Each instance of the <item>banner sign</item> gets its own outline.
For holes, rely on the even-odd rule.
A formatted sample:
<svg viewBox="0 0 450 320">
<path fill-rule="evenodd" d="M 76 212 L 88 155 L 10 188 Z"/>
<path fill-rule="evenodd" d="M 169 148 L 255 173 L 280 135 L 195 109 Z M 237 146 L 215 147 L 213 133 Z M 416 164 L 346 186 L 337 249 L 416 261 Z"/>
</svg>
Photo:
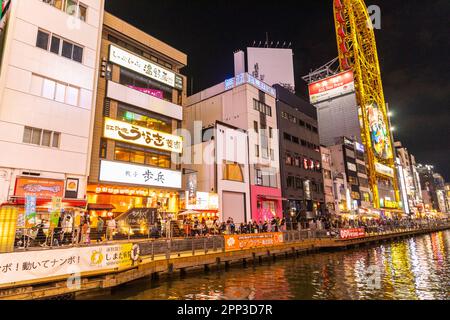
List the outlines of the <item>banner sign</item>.
<svg viewBox="0 0 450 320">
<path fill-rule="evenodd" d="M 377 162 L 375 164 L 375 169 L 377 173 L 390 177 L 394 178 L 394 169 L 391 168 L 387 166 Z"/>
<path fill-rule="evenodd" d="M 53 197 L 52 200 L 52 204 L 50 218 L 50 226 L 51 228 L 55 228 L 59 225 L 58 224 L 60 218 L 62 207 L 62 198 L 60 197 Z"/>
<path fill-rule="evenodd" d="M 30 178 L 20 177 L 16 179 L 15 196 L 21 197 L 25 197 L 25 195 L 33 195 L 39 198 L 63 197 L 64 191 L 65 181 L 63 180 L 44 179 L 36 178 Z"/>
<path fill-rule="evenodd" d="M 33 251 L 5 254 L 0 254 L 0 285 L 47 278 L 51 277 L 69 275 L 76 273 L 88 272 L 131 267 L 133 261 L 131 257 L 133 248 L 133 244 L 119 244 L 119 245 L 88 247 L 83 247 L 38 251 Z"/>
<path fill-rule="evenodd" d="M 135 185 L 152 186 L 177 189 L 181 189 L 182 177 L 181 171 L 177 171 L 145 166 L 116 162 L 106 161 L 102 160 L 100 167 L 100 176 L 98 180 L 108 182 L 121 183 Z"/>
<path fill-rule="evenodd" d="M 30 195 L 26 195 L 25 200 L 25 227 L 28 228 L 35 226 L 36 222 L 36 196 Z"/>
<path fill-rule="evenodd" d="M 340 232 L 340 238 L 343 239 L 356 239 L 365 237 L 365 229 L 363 228 L 356 228 L 354 229 L 341 229 Z"/>
<path fill-rule="evenodd" d="M 138 145 L 178 153 L 182 153 L 182 147 L 183 141 L 181 137 L 157 131 L 138 126 L 125 122 L 123 122 L 109 118 L 105 118 L 104 137 L 106 138 Z"/>
<path fill-rule="evenodd" d="M 350 93 L 355 91 L 355 87 L 353 73 L 352 71 L 347 71 L 328 78 L 309 84 L 309 90 L 310 100 L 312 104 L 318 103 L 346 94 Z"/>
<path fill-rule="evenodd" d="M 225 250 L 228 251 L 242 250 L 262 247 L 278 245 L 284 243 L 284 238 L 283 233 L 262 233 L 258 234 L 253 234 L 231 235 L 225 235 Z"/>
<path fill-rule="evenodd" d="M 129 52 L 113 45 L 110 45 L 110 53 L 109 58 L 110 62 L 117 64 L 140 74 L 148 77 L 175 88 L 182 90 L 183 88 L 183 80 L 181 76 L 177 75 L 173 72 L 165 69 L 151 62 Z"/>
</svg>

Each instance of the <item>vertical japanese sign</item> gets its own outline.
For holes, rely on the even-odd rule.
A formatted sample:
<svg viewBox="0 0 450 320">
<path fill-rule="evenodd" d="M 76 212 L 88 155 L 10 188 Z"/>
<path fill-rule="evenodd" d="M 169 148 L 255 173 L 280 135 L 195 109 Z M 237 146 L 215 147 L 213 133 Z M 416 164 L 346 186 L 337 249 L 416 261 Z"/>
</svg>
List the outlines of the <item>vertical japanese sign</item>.
<svg viewBox="0 0 450 320">
<path fill-rule="evenodd" d="M 50 227 L 52 228 L 56 228 L 58 225 L 59 220 L 61 212 L 62 206 L 62 198 L 60 197 L 52 197 L 52 205 L 50 219 Z"/>
<path fill-rule="evenodd" d="M 14 244 L 18 215 L 18 211 L 16 207 L 9 206 L 5 206 L 0 208 L 0 253 L 6 253 L 13 252 L 14 248 Z"/>
<path fill-rule="evenodd" d="M 25 228 L 30 228 L 36 225 L 36 196 L 32 195 L 26 195 L 25 198 Z"/>
</svg>

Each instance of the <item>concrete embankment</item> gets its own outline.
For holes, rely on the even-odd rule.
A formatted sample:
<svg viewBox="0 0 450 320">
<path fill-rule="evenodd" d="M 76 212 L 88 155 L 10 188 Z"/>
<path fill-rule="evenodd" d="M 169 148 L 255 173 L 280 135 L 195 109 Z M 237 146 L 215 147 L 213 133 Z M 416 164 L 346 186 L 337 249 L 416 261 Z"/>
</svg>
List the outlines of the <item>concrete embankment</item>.
<svg viewBox="0 0 450 320">
<path fill-rule="evenodd" d="M 281 257 L 297 256 L 323 250 L 349 249 L 349 248 L 435 232 L 449 229 L 450 225 L 431 228 L 406 230 L 390 233 L 371 235 L 362 238 L 345 240 L 330 238 L 302 238 L 300 234 L 293 232 L 285 235 L 284 243 L 273 246 L 261 247 L 232 251 L 225 251 L 223 240 L 215 243 L 211 246 L 205 241 L 204 248 L 195 248 L 192 244 L 192 251 L 180 245 L 179 250 L 169 250 L 163 253 L 154 249 L 155 242 L 144 240 L 138 244 L 141 246 L 141 256 L 132 266 L 121 269 L 105 270 L 100 272 L 82 273 L 79 287 L 68 286 L 67 275 L 0 287 L 0 299 L 25 299 L 72 298 L 76 295 L 96 290 L 110 289 L 135 280 L 145 278 L 152 279 L 164 274 L 183 274 L 192 270 L 226 268 L 233 264 L 258 264 L 267 259 L 274 259 Z"/>
</svg>

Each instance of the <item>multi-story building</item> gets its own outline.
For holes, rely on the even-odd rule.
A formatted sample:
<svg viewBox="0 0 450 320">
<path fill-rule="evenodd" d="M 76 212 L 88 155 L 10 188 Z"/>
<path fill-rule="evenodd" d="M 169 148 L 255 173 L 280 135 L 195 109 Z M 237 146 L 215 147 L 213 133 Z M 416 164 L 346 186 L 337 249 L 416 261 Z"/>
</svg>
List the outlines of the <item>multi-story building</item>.
<svg viewBox="0 0 450 320">
<path fill-rule="evenodd" d="M 199 143 L 186 145 L 183 153 L 184 185 L 186 185 L 185 208 L 199 212 L 203 218 L 217 218 L 221 221 L 226 221 L 231 217 L 235 223 L 249 222 L 251 218 L 250 178 L 248 152 L 248 136 L 246 131 L 237 128 L 218 121 L 211 125 L 203 128 L 200 124 L 198 134 L 203 140 Z M 185 113 L 189 114 L 189 107 Z"/>
<path fill-rule="evenodd" d="M 323 146 L 320 146 L 320 150 L 322 161 L 322 167 L 324 190 L 325 205 L 326 211 L 330 214 L 336 214 L 336 208 L 334 188 L 334 181 L 332 172 L 332 168 L 331 153 L 329 149 Z"/>
<path fill-rule="evenodd" d="M 343 182 L 336 181 L 337 185 L 335 187 L 340 212 L 355 212 L 366 211 L 372 208 L 371 203 L 371 195 L 368 183 L 365 159 L 364 147 L 358 142 L 348 138 L 343 137 L 336 140 L 336 144 L 328 147 L 331 154 L 331 160 L 332 174 L 334 178 L 340 178 Z"/>
<path fill-rule="evenodd" d="M 194 121 L 202 121 L 202 127 L 206 129 L 218 121 L 247 131 L 248 135 L 248 150 L 240 150 L 249 154 L 250 207 L 252 220 L 260 221 L 269 220 L 276 216 L 282 217 L 282 199 L 279 170 L 277 125 L 276 112 L 276 93 L 275 89 L 247 73 L 241 73 L 228 80 L 189 97 L 184 108 L 184 118 L 183 127 L 193 132 Z"/>
<path fill-rule="evenodd" d="M 34 197 L 38 219 L 47 220 L 52 199 L 61 199 L 59 206 L 67 212 L 86 206 L 86 184 L 89 171 L 89 164 L 92 129 L 99 62 L 99 54 L 104 5 L 104 0 L 63 0 L 59 1 L 39 0 L 9 1 L 9 11 L 2 21 L 6 23 L 2 37 L 4 41 L 1 46 L 0 107 L 0 203 L 8 201 L 22 207 L 26 196 Z"/>
<path fill-rule="evenodd" d="M 409 153 L 408 149 L 406 147 L 402 146 L 401 142 L 395 142 L 395 146 L 398 159 L 399 157 L 400 164 L 403 169 L 403 177 L 405 186 L 405 190 L 409 208 L 412 213 L 417 213 L 422 203 L 422 193 L 420 187 L 420 180 L 419 175 L 416 168 L 417 164 L 413 155 Z M 402 186 L 402 183 L 399 185 Z"/>
<path fill-rule="evenodd" d="M 367 106 L 367 111 L 370 115 L 370 127 L 378 130 L 372 132 L 369 140 L 362 137 L 366 125 L 362 121 L 362 111 L 358 103 L 353 71 L 349 70 L 320 79 L 307 78 L 318 81 L 309 83 L 310 101 L 317 109 L 321 144 L 327 147 L 335 144 L 335 140 L 341 137 L 346 137 L 364 145 L 366 155 L 365 160 L 367 167 L 366 174 L 372 194 L 371 201 L 373 207 L 383 209 L 385 204 L 390 201 L 397 202 L 398 195 L 397 180 L 395 172 L 395 166 L 392 165 L 393 153 L 390 146 L 391 134 L 381 119 L 382 115 L 377 106 Z M 367 157 L 375 151 L 376 157 Z M 371 148 L 370 153 L 367 148 Z"/>
<path fill-rule="evenodd" d="M 273 86 L 277 92 L 277 104 L 276 109 L 278 122 L 279 146 L 280 167 L 282 195 L 285 200 L 283 202 L 283 209 L 284 215 L 289 221 L 289 217 L 298 216 L 303 213 L 305 219 L 311 219 L 325 212 L 325 205 L 321 157 L 317 118 L 317 112 L 315 107 L 306 102 L 280 85 Z"/>
<path fill-rule="evenodd" d="M 175 161 L 182 152 L 182 138 L 174 132 L 181 127 L 182 115 L 181 103 L 185 94 L 185 79 L 178 71 L 187 64 L 187 55 L 110 14 L 105 12 L 101 42 L 101 54 L 102 68 L 98 84 L 97 103 L 93 125 L 92 155 L 90 161 L 90 172 L 87 190 L 90 214 L 115 215 L 137 208 L 158 208 L 162 212 L 172 215 L 178 212 L 182 177 L 181 167 Z"/>
</svg>

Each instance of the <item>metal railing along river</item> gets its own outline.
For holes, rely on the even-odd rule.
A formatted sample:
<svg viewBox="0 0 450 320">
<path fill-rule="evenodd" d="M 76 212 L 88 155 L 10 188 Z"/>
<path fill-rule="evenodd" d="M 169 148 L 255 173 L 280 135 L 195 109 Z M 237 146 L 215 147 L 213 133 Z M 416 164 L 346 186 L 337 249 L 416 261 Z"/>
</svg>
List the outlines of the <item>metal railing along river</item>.
<svg viewBox="0 0 450 320">
<path fill-rule="evenodd" d="M 79 229 L 49 228 L 40 226 L 32 228 L 17 228 L 14 251 L 16 252 L 57 249 L 75 247 L 81 247 L 116 244 L 130 242 L 139 243 L 142 256 L 149 256 L 164 255 L 170 257 L 188 253 L 196 254 L 221 251 L 225 251 L 225 235 L 209 234 L 192 237 L 162 237 L 162 233 L 146 232 L 139 232 L 139 226 L 130 229 L 129 233 L 121 233 L 105 230 L 99 232 L 94 229 L 89 232 L 83 232 Z M 387 225 L 343 228 L 322 230 L 312 229 L 288 230 L 282 230 L 284 243 L 296 242 L 309 239 L 343 239 L 341 231 L 362 230 L 365 237 L 421 230 L 427 231 L 443 227 L 450 227 L 450 221 L 446 220 L 436 220 L 417 223 L 404 223 L 396 225 Z M 250 235 L 250 233 L 245 233 L 244 235 Z"/>
</svg>

